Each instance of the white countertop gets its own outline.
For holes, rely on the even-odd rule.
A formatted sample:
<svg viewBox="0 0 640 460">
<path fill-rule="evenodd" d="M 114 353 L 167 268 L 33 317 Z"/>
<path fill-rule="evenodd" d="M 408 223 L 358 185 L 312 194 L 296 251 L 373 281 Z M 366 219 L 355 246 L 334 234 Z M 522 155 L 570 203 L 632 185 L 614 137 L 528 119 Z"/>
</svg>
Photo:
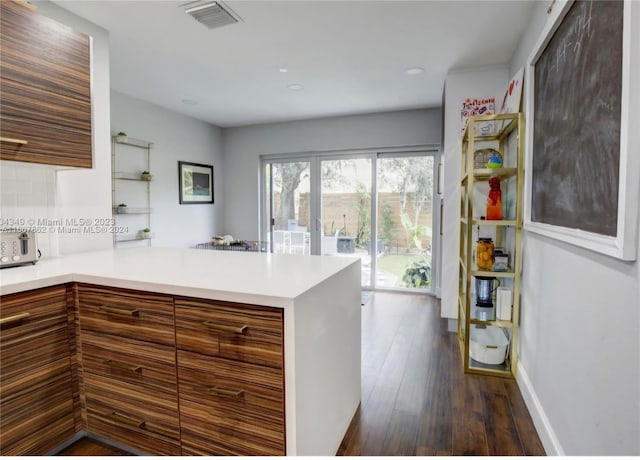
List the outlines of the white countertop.
<svg viewBox="0 0 640 460">
<path fill-rule="evenodd" d="M 193 249 L 177 249 L 144 247 L 90 252 L 40 260 L 36 265 L 0 269 L 0 294 L 4 295 L 69 282 L 79 282 L 210 299 L 249 303 L 286 308 L 292 306 L 294 299 L 319 283 L 354 263 L 360 263 L 358 258 L 342 257 L 290 255 Z"/>
</svg>

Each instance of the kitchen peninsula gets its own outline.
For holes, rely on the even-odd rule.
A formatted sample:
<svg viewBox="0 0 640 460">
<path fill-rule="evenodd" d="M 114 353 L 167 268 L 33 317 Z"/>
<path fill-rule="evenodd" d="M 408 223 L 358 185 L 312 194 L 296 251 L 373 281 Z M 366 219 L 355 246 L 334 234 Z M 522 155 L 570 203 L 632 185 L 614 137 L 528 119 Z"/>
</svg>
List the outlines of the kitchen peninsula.
<svg viewBox="0 0 640 460">
<path fill-rule="evenodd" d="M 37 305 L 46 305 L 47 289 L 61 288 L 60 301 L 68 307 L 63 319 L 69 330 L 69 395 L 71 434 L 88 431 L 138 451 L 153 454 L 334 455 L 360 402 L 361 381 L 360 360 L 360 259 L 156 248 L 142 248 L 92 252 L 42 260 L 35 265 L 5 269 L 0 272 L 3 360 L 10 351 L 8 343 L 23 330 L 29 334 L 29 321 L 44 328 Z M 12 371 L 3 364 L 2 400 L 19 415 L 16 404 L 29 396 L 22 393 L 12 398 Z M 7 425 L 12 413 L 3 421 L 3 454 L 10 454 L 6 432 L 23 432 L 20 437 L 29 438 L 27 425 L 20 429 Z M 22 417 L 16 417 L 16 424 L 24 423 Z M 123 387 L 113 392 L 114 383 Z"/>
</svg>

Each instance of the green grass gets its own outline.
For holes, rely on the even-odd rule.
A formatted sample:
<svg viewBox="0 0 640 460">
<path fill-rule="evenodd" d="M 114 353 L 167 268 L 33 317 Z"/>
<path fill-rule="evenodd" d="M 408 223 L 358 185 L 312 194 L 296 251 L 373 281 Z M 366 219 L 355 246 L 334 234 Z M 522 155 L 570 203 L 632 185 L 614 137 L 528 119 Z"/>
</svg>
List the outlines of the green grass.
<svg viewBox="0 0 640 460">
<path fill-rule="evenodd" d="M 414 260 L 421 260 L 424 256 L 419 255 L 397 254 L 383 254 L 377 258 L 377 270 L 393 274 L 397 276 L 395 287 L 406 287 L 406 286 L 402 279 L 407 266 Z"/>
</svg>

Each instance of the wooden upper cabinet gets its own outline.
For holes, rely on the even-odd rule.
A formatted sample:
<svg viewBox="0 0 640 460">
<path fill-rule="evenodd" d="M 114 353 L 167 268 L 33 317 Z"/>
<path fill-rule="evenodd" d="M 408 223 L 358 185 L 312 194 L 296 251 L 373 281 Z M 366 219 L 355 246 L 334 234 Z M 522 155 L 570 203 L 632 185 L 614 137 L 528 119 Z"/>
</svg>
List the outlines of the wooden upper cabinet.
<svg viewBox="0 0 640 460">
<path fill-rule="evenodd" d="M 30 6 L 16 0 L 2 0 L 1 4 L 0 51 L 1 62 L 0 77 L 0 130 L 1 142 L 0 159 L 36 163 L 92 168 L 91 69 L 91 38 L 34 11 Z"/>
</svg>

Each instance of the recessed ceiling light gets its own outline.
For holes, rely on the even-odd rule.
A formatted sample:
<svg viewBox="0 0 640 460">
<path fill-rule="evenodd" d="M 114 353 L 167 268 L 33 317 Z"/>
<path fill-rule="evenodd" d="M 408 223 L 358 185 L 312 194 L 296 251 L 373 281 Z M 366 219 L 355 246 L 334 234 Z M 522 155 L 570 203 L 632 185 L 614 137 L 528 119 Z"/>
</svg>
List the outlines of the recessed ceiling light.
<svg viewBox="0 0 640 460">
<path fill-rule="evenodd" d="M 286 86 L 289 90 L 296 91 L 300 91 L 304 89 L 304 86 L 300 84 L 290 84 Z"/>
<path fill-rule="evenodd" d="M 288 68 L 282 67 L 283 68 L 279 68 L 279 72 L 281 73 L 285 73 L 288 72 Z"/>
<path fill-rule="evenodd" d="M 181 102 L 186 105 L 197 105 L 198 103 L 198 102 L 192 99 L 182 99 Z"/>
<path fill-rule="evenodd" d="M 409 68 L 406 70 L 406 74 L 411 75 L 418 75 L 423 73 L 424 71 L 424 69 L 420 67 L 412 67 L 414 68 Z"/>
</svg>

